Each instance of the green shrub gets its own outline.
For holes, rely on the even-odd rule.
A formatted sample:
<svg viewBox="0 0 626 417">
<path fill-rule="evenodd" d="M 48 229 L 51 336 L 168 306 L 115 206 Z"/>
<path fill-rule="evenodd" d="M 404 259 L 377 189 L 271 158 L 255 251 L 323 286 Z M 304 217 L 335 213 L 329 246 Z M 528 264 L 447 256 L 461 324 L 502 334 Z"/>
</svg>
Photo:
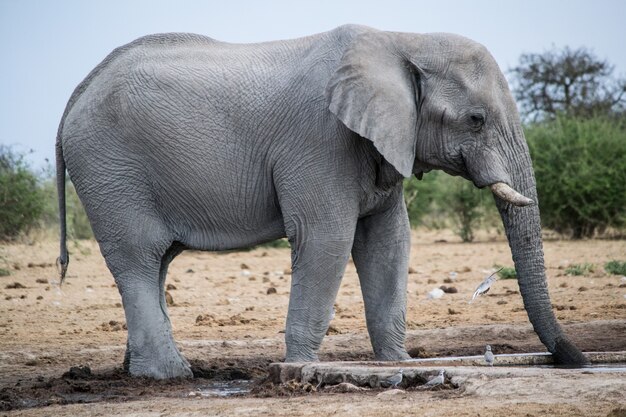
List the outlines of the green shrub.
<svg viewBox="0 0 626 417">
<path fill-rule="evenodd" d="M 38 186 L 37 177 L 26 163 L 22 154 L 16 154 L 8 147 L 0 146 L 0 240 L 6 240 L 16 238 L 21 232 L 26 232 L 37 224 L 43 210 L 44 198 Z"/>
<path fill-rule="evenodd" d="M 9 270 L 4 268 L 0 268 L 0 277 L 3 277 L 11 275 L 10 271 Z"/>
<path fill-rule="evenodd" d="M 589 263 L 584 263 L 582 264 L 574 264 L 568 267 L 565 271 L 566 275 L 581 276 L 585 276 L 590 274 L 594 272 L 594 265 Z"/>
<path fill-rule="evenodd" d="M 73 185 L 69 179 L 66 179 L 66 188 L 65 192 L 66 200 L 66 219 L 68 238 L 73 240 L 82 239 L 89 239 L 93 238 L 93 233 L 88 219 L 86 213 Z M 40 187 L 43 194 L 45 202 L 43 212 L 41 218 L 41 227 L 58 232 L 59 224 L 58 198 L 56 180 L 56 171 L 52 165 L 48 165 L 44 170 L 46 179 L 41 183 Z"/>
<path fill-rule="evenodd" d="M 441 180 L 442 173 L 435 171 L 423 176 L 422 180 L 417 180 L 414 176 L 404 181 L 404 196 L 410 223 L 412 227 L 416 227 L 420 225 L 424 225 L 431 228 L 438 228 L 440 226 L 435 218 L 437 211 L 436 206 L 440 198 L 442 185 Z"/>
<path fill-rule="evenodd" d="M 621 275 L 626 276 L 626 261 L 621 261 L 613 260 L 608 262 L 607 262 L 604 267 L 606 271 L 607 272 L 611 274 L 617 275 Z"/>
<path fill-rule="evenodd" d="M 626 226 L 626 120 L 617 118 L 597 117 L 583 119 L 561 116 L 554 120 L 531 125 L 526 128 L 526 134 L 534 164 L 539 201 L 544 226 L 576 238 L 591 237 L 597 232 L 601 233 L 610 227 L 619 229 Z"/>
<path fill-rule="evenodd" d="M 516 269 L 513 267 L 502 267 L 498 265 L 494 265 L 495 268 L 499 268 L 499 270 L 497 273 L 501 280 L 502 279 L 517 279 Z"/>
<path fill-rule="evenodd" d="M 439 171 L 434 171 L 425 175 L 421 181 L 414 178 L 405 181 L 404 190 L 410 222 L 413 227 L 420 225 L 430 228 L 437 229 L 449 227 L 465 242 L 472 242 L 475 236 L 475 231 L 479 228 L 499 224 L 499 219 L 491 193 L 487 189 L 479 190 L 472 183 L 460 177 L 454 177 Z"/>
</svg>

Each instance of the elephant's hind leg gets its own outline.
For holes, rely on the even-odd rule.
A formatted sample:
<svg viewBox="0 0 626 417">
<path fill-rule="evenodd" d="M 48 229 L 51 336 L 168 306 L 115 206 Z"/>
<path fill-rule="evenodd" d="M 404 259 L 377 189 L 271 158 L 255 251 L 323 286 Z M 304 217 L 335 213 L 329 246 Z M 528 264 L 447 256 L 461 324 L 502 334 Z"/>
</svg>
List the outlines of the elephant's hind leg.
<svg viewBox="0 0 626 417">
<path fill-rule="evenodd" d="M 192 373 L 189 364 L 180 353 L 174 341 L 165 299 L 164 281 L 170 261 L 183 249 L 179 246 L 171 244 L 166 238 L 165 228 L 155 219 L 148 217 L 136 220 L 134 227 L 125 230 L 132 230 L 132 236 L 126 236 L 113 244 L 101 243 L 107 264 L 114 276 L 123 301 L 128 330 L 127 349 L 124 366 L 132 376 L 143 376 L 161 379 L 179 377 L 191 377 Z"/>
</svg>

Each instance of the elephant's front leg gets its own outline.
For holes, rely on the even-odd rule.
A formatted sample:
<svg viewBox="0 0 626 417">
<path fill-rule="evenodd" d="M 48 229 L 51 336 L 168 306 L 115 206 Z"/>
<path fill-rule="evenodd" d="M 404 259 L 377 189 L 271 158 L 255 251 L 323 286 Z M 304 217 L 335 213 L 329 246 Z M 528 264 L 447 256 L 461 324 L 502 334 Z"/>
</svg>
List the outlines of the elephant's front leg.
<svg viewBox="0 0 626 417">
<path fill-rule="evenodd" d="M 353 239 L 352 235 L 338 236 L 329 235 L 322 237 L 312 237 L 304 233 L 302 239 L 296 239 L 292 244 L 292 279 L 290 299 L 286 330 L 286 362 L 308 362 L 317 360 L 317 352 L 326 333 L 333 311 L 333 306 L 349 255 Z"/>
<path fill-rule="evenodd" d="M 410 244 L 410 228 L 405 205 L 401 193 L 398 194 L 392 206 L 379 213 L 360 219 L 357 226 L 352 254 L 359 277 L 364 299 L 367 325 L 376 360 L 404 360 L 410 358 L 405 347 L 406 293 Z"/>
</svg>

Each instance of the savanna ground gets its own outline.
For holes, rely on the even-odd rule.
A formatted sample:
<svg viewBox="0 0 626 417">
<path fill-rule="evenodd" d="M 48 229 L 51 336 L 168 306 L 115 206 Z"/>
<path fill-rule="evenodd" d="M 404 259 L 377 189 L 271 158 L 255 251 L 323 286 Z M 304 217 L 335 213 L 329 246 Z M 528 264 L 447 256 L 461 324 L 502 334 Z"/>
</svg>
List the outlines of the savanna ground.
<svg viewBox="0 0 626 417">
<path fill-rule="evenodd" d="M 0 404 L 7 415 L 278 415 L 282 416 L 355 415 L 437 415 L 460 416 L 489 415 L 577 415 L 626 416 L 626 374 L 614 376 L 578 371 L 540 379 L 507 378 L 492 380 L 486 374 L 470 386 L 444 390 L 408 390 L 392 396 L 383 395 L 381 390 L 340 394 L 298 386 L 274 387 L 259 382 L 267 375 L 268 364 L 284 358 L 284 326 L 290 286 L 289 249 L 258 248 L 251 251 L 225 253 L 185 252 L 172 263 L 167 282 L 173 303 L 169 310 L 176 340 L 193 367 L 194 380 L 165 382 L 130 378 L 121 371 L 126 338 L 123 310 L 117 290 L 94 241 L 70 243 L 72 257 L 66 284 L 59 290 L 55 265 L 59 244 L 50 240 L 44 243 L 4 245 L 0 252 L 9 275 L 0 277 Z M 530 327 L 515 280 L 498 280 L 487 295 L 468 305 L 474 289 L 495 265 L 512 265 L 508 244 L 499 236 L 482 236 L 479 243 L 461 244 L 451 233 L 414 233 L 408 289 L 407 346 L 411 355 L 423 357 L 480 354 L 489 343 L 496 353 L 545 351 Z M 620 276 L 607 274 L 602 267 L 606 261 L 626 258 L 626 240 L 594 240 L 572 241 L 549 240 L 545 242 L 547 274 L 554 311 L 572 339 L 584 351 L 626 351 L 626 285 Z M 336 303 L 336 314 L 320 352 L 321 360 L 365 360 L 373 359 L 365 325 L 362 298 L 354 265 L 349 263 Z M 191 395 L 216 382 L 251 378 L 257 386 L 250 394 L 225 398 Z M 596 265 L 593 271 L 583 276 L 565 275 L 567 266 L 585 263 Z M 458 291 L 434 300 L 426 298 L 429 291 L 444 284 Z M 456 280 L 449 279 L 452 271 L 457 272 Z"/>
</svg>

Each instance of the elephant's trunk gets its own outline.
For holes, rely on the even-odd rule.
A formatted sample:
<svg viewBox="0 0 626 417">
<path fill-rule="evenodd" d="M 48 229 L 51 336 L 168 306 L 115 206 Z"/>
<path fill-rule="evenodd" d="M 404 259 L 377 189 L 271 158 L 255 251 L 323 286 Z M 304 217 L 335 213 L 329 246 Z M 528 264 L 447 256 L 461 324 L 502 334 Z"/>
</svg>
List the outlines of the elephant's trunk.
<svg viewBox="0 0 626 417">
<path fill-rule="evenodd" d="M 495 200 L 502 219 L 514 260 L 520 290 L 529 319 L 541 341 L 554 356 L 555 362 L 560 364 L 579 365 L 588 363 L 587 359 L 575 345 L 566 337 L 557 321 L 552 309 L 545 272 L 539 210 L 537 204 L 530 205 L 525 207 L 518 207 L 496 195 Z M 521 140 L 516 142 L 519 149 L 511 150 L 515 156 L 508 158 L 509 172 L 513 188 L 523 195 L 537 202 L 537 195 L 535 181 L 530 157 L 527 146 L 520 128 L 517 133 L 521 135 Z"/>
</svg>

